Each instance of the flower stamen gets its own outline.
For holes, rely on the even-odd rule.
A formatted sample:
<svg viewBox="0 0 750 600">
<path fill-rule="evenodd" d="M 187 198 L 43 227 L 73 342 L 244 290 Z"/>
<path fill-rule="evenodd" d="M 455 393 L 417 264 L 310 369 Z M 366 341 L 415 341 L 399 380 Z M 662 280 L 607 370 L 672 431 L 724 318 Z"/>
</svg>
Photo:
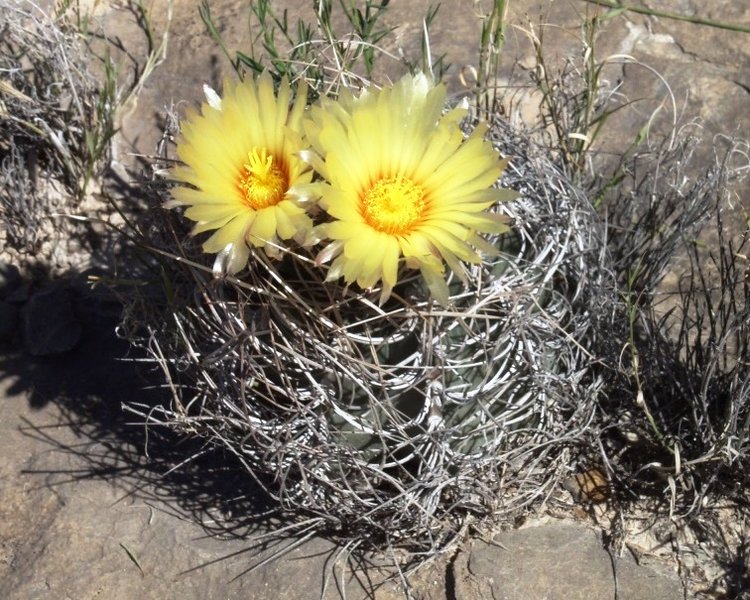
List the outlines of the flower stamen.
<svg viewBox="0 0 750 600">
<path fill-rule="evenodd" d="M 276 205 L 283 199 L 288 187 L 287 177 L 284 171 L 275 163 L 273 155 L 267 153 L 267 149 L 254 147 L 248 154 L 248 163 L 242 164 L 245 171 L 241 177 L 238 185 L 244 197 L 244 203 L 252 209 L 257 210 Z"/>
<path fill-rule="evenodd" d="M 379 180 L 365 191 L 361 198 L 361 214 L 365 221 L 376 230 L 393 235 L 405 235 L 411 232 L 422 218 L 427 204 L 423 187 L 406 178 L 401 177 L 387 177 Z"/>
</svg>

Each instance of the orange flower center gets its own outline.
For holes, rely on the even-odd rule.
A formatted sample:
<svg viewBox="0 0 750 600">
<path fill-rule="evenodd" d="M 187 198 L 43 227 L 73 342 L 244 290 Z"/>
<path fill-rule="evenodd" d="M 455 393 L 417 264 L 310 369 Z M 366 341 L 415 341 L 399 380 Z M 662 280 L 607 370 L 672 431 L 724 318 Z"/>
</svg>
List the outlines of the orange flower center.
<svg viewBox="0 0 750 600">
<path fill-rule="evenodd" d="M 273 155 L 268 154 L 265 148 L 259 149 L 255 147 L 248 155 L 248 163 L 243 165 L 244 172 L 240 178 L 238 186 L 244 197 L 244 203 L 252 209 L 259 210 L 278 204 L 283 198 L 288 188 L 288 179 L 285 172 L 274 159 Z"/>
<path fill-rule="evenodd" d="M 423 187 L 408 179 L 403 177 L 391 177 L 381 179 L 364 192 L 361 198 L 361 213 L 365 221 L 376 230 L 393 235 L 403 235 L 411 232 L 422 219 L 427 203 Z"/>
</svg>

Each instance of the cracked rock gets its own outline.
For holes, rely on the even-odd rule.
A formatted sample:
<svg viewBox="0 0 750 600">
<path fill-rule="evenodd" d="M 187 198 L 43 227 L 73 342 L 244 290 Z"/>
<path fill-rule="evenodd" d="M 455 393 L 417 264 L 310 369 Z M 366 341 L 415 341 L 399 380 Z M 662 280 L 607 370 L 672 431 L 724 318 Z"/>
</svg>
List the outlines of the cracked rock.
<svg viewBox="0 0 750 600">
<path fill-rule="evenodd" d="M 614 557 L 604 548 L 600 534 L 585 526 L 566 524 L 546 524 L 501 533 L 495 537 L 492 544 L 476 540 L 471 545 L 470 552 L 460 555 L 456 563 L 456 598 L 492 598 L 498 600 L 526 600 L 538 598 L 548 600 L 588 600 L 594 598 L 618 598 L 622 600 L 680 600 L 685 597 L 682 584 L 673 573 L 661 572 L 636 564 L 630 556 Z"/>
</svg>

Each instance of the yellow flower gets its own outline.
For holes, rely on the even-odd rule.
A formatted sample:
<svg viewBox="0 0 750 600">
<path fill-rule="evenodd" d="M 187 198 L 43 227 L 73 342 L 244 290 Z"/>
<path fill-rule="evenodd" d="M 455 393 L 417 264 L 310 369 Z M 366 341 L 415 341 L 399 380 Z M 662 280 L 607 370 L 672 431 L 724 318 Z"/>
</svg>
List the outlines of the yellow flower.
<svg viewBox="0 0 750 600">
<path fill-rule="evenodd" d="M 505 217 L 486 210 L 497 202 L 515 197 L 515 192 L 493 188 L 506 165 L 491 144 L 483 139 L 487 126 L 479 126 L 465 139 L 459 125 L 467 110 L 457 107 L 443 115 L 446 91 L 443 85 L 433 86 L 423 74 L 403 78 L 391 88 L 364 92 L 357 98 L 345 90 L 336 102 L 325 98 L 302 124 L 314 151 L 303 154 L 327 181 L 322 187 L 320 204 L 332 218 L 331 222 L 320 225 L 321 233 L 333 241 L 317 255 L 320 263 L 333 259 L 327 278 L 334 281 L 340 277 L 365 289 L 382 282 L 381 303 L 389 297 L 397 281 L 400 261 L 410 268 L 419 268 L 433 297 L 444 306 L 448 303 L 449 292 L 444 277 L 444 261 L 464 281 L 465 273 L 462 261 L 480 263 L 477 249 L 489 254 L 497 251 L 478 233 L 500 233 L 507 230 Z"/>
<path fill-rule="evenodd" d="M 271 256 L 278 254 L 281 240 L 295 238 L 301 243 L 309 237 L 313 225 L 303 206 L 306 197 L 296 187 L 308 185 L 313 175 L 308 165 L 299 159 L 298 154 L 304 147 L 301 132 L 301 122 L 306 103 L 306 88 L 302 85 L 290 110 L 290 88 L 286 79 L 282 81 L 275 97 L 271 76 L 265 73 L 256 81 L 250 78 L 242 82 L 225 82 L 224 99 L 206 87 L 207 102 L 202 105 L 200 115 L 193 109 L 181 124 L 181 136 L 177 143 L 177 154 L 184 164 L 173 169 L 170 176 L 186 186 L 175 187 L 167 207 L 188 206 L 184 214 L 196 223 L 193 234 L 215 230 L 202 246 L 205 252 L 218 254 L 214 267 L 214 271 L 236 273 L 247 264 L 250 246 L 262 248 Z"/>
</svg>

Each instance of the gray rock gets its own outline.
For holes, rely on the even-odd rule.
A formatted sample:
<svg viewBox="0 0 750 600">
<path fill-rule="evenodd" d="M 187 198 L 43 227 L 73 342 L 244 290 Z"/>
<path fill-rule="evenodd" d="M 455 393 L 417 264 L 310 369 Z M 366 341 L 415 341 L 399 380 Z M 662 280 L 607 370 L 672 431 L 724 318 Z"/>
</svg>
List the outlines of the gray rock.
<svg viewBox="0 0 750 600">
<path fill-rule="evenodd" d="M 582 600 L 616 598 L 623 600 L 682 600 L 684 596 L 683 587 L 677 577 L 638 565 L 628 556 L 614 560 L 604 548 L 599 534 L 584 525 L 560 524 L 547 524 L 501 533 L 494 538 L 494 544 L 474 540 L 466 552 L 459 555 L 455 567 L 455 597 L 459 600 L 471 600 L 477 598 L 492 598 L 496 600 Z"/>
<path fill-rule="evenodd" d="M 32 286 L 31 282 L 22 282 L 16 288 L 3 298 L 7 302 L 17 306 L 21 306 L 27 302 L 31 294 Z"/>
<path fill-rule="evenodd" d="M 130 599 L 134 598 L 277 599 L 318 599 L 327 583 L 325 598 L 350 598 L 404 599 L 397 585 L 368 596 L 358 590 L 349 576 L 343 584 L 335 579 L 344 569 L 331 569 L 328 544 L 314 539 L 287 555 L 243 575 L 244 570 L 268 556 L 272 549 L 260 556 L 252 540 L 214 538 L 194 522 L 195 516 L 178 514 L 179 502 L 158 489 L 149 500 L 131 492 L 126 469 L 114 480 L 75 476 L 88 467 L 80 461 L 108 450 L 118 457 L 128 453 L 126 443 L 113 438 L 81 450 L 80 432 L 63 426 L 45 429 L 70 452 L 51 451 L 49 438 L 23 433 L 29 421 L 44 427 L 61 419 L 56 401 L 41 408 L 32 406 L 31 391 L 39 382 L 39 371 L 22 386 L 15 377 L 0 377 L 4 416 L 0 421 L 0 464 L 0 598 L 11 600 L 78 598 Z M 597 534 L 581 526 L 548 525 L 503 533 L 496 538 L 506 549 L 476 542 L 458 555 L 445 594 L 441 569 L 417 571 L 415 599 L 502 600 L 615 599 L 613 572 L 617 573 L 619 598 L 646 600 L 683 598 L 679 582 L 622 558 L 613 565 Z M 750 49 L 743 34 L 630 14 L 608 20 L 606 35 L 599 36 L 598 57 L 625 53 L 659 69 L 674 86 L 685 117 L 701 116 L 708 138 L 748 122 L 747 66 Z M 231 71 L 198 18 L 194 3 L 175 4 L 167 62 L 155 70 L 116 137 L 117 155 L 139 171 L 142 167 L 134 157 L 151 154 L 163 131 L 155 118 L 170 99 L 199 101 L 204 80 L 219 88 L 222 73 Z M 510 25 L 547 23 L 543 42 L 548 59 L 566 59 L 581 50 L 577 37 L 583 16 L 579 3 L 510 3 Z M 457 74 L 464 65 L 475 64 L 478 21 L 465 0 L 445 0 L 430 32 L 436 54 L 446 52 L 453 67 L 448 76 L 452 91 L 460 91 Z M 391 2 L 386 15 L 411 59 L 418 57 L 424 13 L 432 1 Z M 641 66 L 612 63 L 611 82 L 624 78 L 620 91 L 627 99 L 649 99 L 660 107 L 666 94 L 663 81 Z M 213 0 L 212 12 L 231 49 L 247 46 L 247 20 L 235 18 L 246 9 L 246 0 Z M 71 379 L 101 380 L 113 387 L 100 400 L 119 405 L 123 387 L 116 371 L 101 371 L 112 361 L 94 360 L 104 355 L 98 345 L 71 370 Z M 652 107 L 638 102 L 634 111 L 622 110 L 610 117 L 611 133 L 601 139 L 599 151 L 628 146 Z M 122 39 L 131 56 L 144 57 L 142 28 L 124 18 L 125 12 L 101 2 L 102 21 L 114 28 L 107 37 Z M 734 0 L 709 0 L 700 10 L 734 22 L 748 23 L 747 3 Z M 516 54 L 536 56 L 526 37 L 510 26 L 507 35 L 503 72 L 508 72 Z M 63 307 L 36 297 L 36 310 L 53 312 L 38 317 L 46 335 L 34 340 L 37 345 L 65 320 Z M 12 305 L 27 302 L 28 286 L 19 285 L 10 297 L 0 296 Z M 88 299 L 79 309 L 89 334 L 96 326 Z M 157 30 L 163 30 L 167 3 L 153 3 Z M 398 60 L 383 63 L 393 79 L 404 67 Z M 68 292 L 69 339 L 77 330 Z M 625 23 L 642 25 L 644 35 L 632 38 Z M 295 7 L 289 0 L 279 0 L 280 8 Z M 678 8 L 698 3 L 672 0 Z M 57 378 L 47 386 L 53 399 Z M 522 84 L 528 84 L 528 73 L 521 69 Z M 674 43 L 665 42 L 664 33 L 674 36 Z M 27 316 L 24 331 L 33 325 Z M 539 109 L 530 101 L 529 112 Z M 66 335 L 56 337 L 58 347 Z"/>
<path fill-rule="evenodd" d="M 19 316 L 19 309 L 15 306 L 3 300 L 0 300 L 0 342 L 8 342 L 12 340 L 18 326 Z"/>
<path fill-rule="evenodd" d="M 23 332 L 24 345 L 28 353 L 34 356 L 46 356 L 64 353 L 76 347 L 81 339 L 82 331 L 82 324 L 75 314 L 72 291 L 66 283 L 59 283 L 48 287 L 32 295 L 23 310 L 24 323 Z"/>
<path fill-rule="evenodd" d="M 6 298 L 20 286 L 22 282 L 22 278 L 19 270 L 15 265 L 0 260 L 0 299 Z"/>
</svg>

